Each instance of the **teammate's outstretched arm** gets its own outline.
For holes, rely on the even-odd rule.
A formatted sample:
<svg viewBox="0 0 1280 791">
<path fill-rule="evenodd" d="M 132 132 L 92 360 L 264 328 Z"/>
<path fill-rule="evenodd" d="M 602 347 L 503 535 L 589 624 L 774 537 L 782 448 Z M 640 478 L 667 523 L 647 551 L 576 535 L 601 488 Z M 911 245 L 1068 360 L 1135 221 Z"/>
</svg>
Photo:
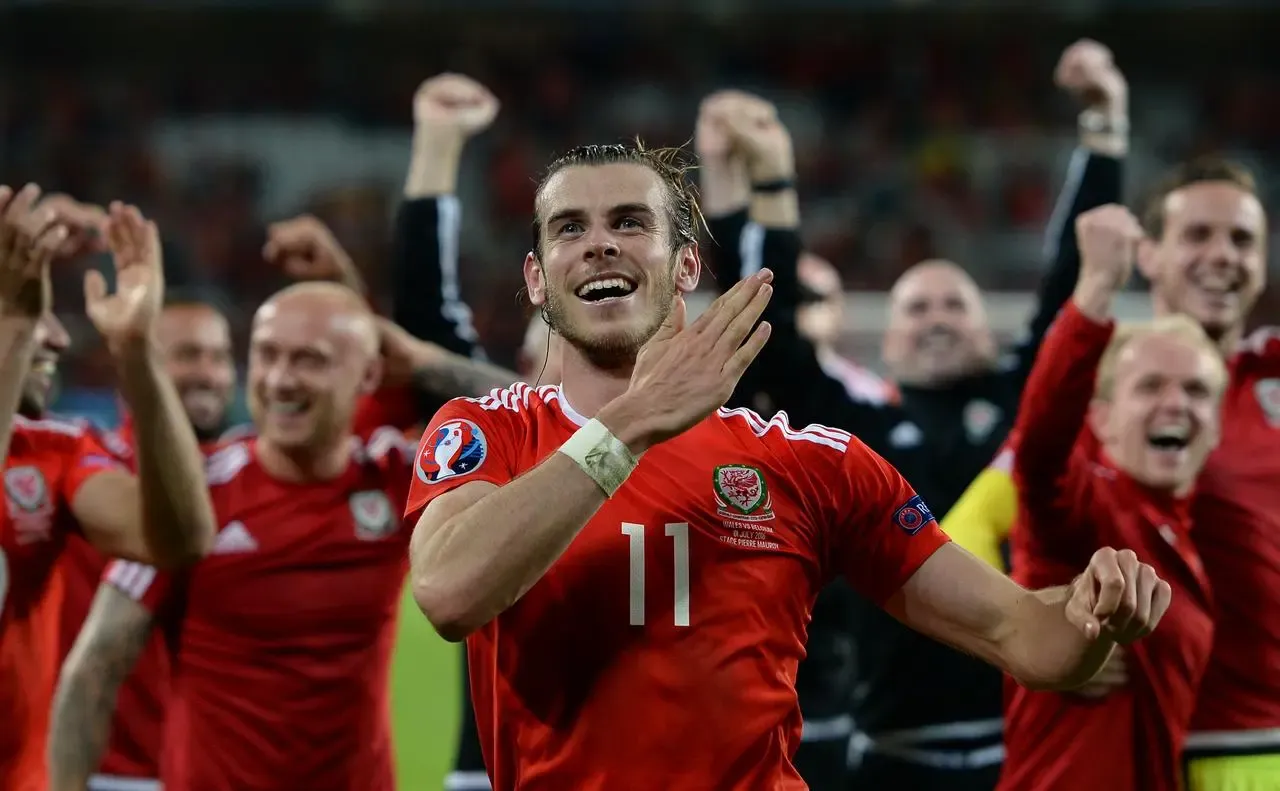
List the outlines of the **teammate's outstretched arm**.
<svg viewBox="0 0 1280 791">
<path fill-rule="evenodd" d="M 934 553 L 886 604 L 887 609 L 910 627 L 998 666 L 1028 688 L 1068 690 L 1086 683 L 1102 668 L 1115 646 L 1128 644 L 1152 632 L 1169 606 L 1171 593 L 1168 583 L 1158 578 L 1151 566 L 1141 563 L 1132 551 L 1106 548 L 1096 551 L 1086 570 L 1069 585 L 1032 592 L 1025 589 L 954 544 L 947 544 Z"/>
<path fill-rule="evenodd" d="M 99 588 L 88 616 L 62 668 L 52 710 L 48 747 L 50 791 L 84 791 L 91 776 L 97 772 L 108 743 L 117 694 L 145 646 L 153 625 L 153 615 L 149 610 L 111 585 L 103 584 Z"/>
<path fill-rule="evenodd" d="M 56 212 L 37 206 L 41 190 L 31 183 L 15 195 L 9 187 L 0 186 L 0 461 L 7 458 L 14 418 L 19 406 L 22 390 L 36 345 L 36 328 L 41 319 L 51 308 L 51 292 L 49 266 L 58 248 L 67 237 L 67 228 L 59 222 Z"/>
<path fill-rule="evenodd" d="M 165 566 L 182 565 L 204 555 L 215 533 L 215 517 L 204 481 L 203 456 L 176 390 L 163 369 L 155 343 L 155 322 L 162 308 L 164 287 L 160 240 L 155 223 L 145 220 L 136 208 L 113 203 L 105 232 L 115 265 L 116 291 L 108 295 L 105 278 L 96 270 L 90 270 L 85 277 L 86 312 L 104 338 L 117 366 L 121 391 L 134 420 L 138 476 L 121 471 L 105 471 L 84 482 L 70 505 L 87 538 L 105 554 L 132 558 Z"/>
<path fill-rule="evenodd" d="M 414 599 L 440 634 L 448 640 L 461 640 L 514 604 L 556 561 L 587 522 L 634 469 L 637 457 L 650 447 L 685 432 L 723 404 L 768 337 L 769 325 L 755 326 L 771 295 L 766 269 L 728 290 L 688 327 L 684 326 L 684 301 L 678 295 L 667 322 L 639 354 L 627 392 L 606 405 L 556 453 L 530 471 L 501 486 L 473 480 L 431 500 L 417 522 L 410 548 Z"/>
</svg>

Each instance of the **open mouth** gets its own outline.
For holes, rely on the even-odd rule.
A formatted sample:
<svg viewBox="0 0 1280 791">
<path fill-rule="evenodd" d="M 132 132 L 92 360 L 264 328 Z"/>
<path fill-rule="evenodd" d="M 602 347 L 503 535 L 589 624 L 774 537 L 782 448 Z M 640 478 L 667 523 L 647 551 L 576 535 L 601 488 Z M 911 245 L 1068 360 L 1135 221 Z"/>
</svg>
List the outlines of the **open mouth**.
<svg viewBox="0 0 1280 791">
<path fill-rule="evenodd" d="M 278 400 L 270 402 L 268 408 L 268 412 L 272 417 L 280 419 L 292 419 L 303 415 L 310 410 L 311 404 L 309 400 Z"/>
<path fill-rule="evenodd" d="M 1159 451 L 1174 452 L 1182 450 L 1188 446 L 1190 439 L 1190 432 L 1188 428 L 1183 426 L 1169 426 L 1153 430 L 1147 437 L 1149 447 Z"/>
<path fill-rule="evenodd" d="M 32 359 L 31 367 L 31 371 L 37 374 L 49 377 L 56 375 L 57 370 L 58 358 L 50 356 L 38 356 Z"/>
<path fill-rule="evenodd" d="M 595 304 L 623 299 L 634 293 L 637 287 L 635 282 L 627 278 L 616 275 L 608 275 L 591 280 L 577 288 L 575 295 L 584 302 Z"/>
</svg>

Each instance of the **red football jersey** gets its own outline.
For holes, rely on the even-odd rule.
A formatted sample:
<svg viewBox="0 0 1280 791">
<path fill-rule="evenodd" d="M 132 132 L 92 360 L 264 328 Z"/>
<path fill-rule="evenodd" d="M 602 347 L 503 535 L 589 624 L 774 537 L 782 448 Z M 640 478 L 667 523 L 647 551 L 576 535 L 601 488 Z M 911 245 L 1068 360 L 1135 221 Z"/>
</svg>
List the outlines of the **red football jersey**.
<svg viewBox="0 0 1280 791">
<path fill-rule="evenodd" d="M 407 531 L 393 505 L 407 494 L 412 450 L 400 429 L 385 427 L 355 448 L 347 473 L 330 482 L 304 485 L 273 480 L 257 463 L 253 439 L 230 444 L 211 456 L 207 467 L 211 494 L 221 527 L 210 555 L 178 578 L 138 564 L 117 561 L 108 568 L 105 580 L 156 611 L 159 626 L 177 637 L 160 775 L 166 791 L 239 791 L 246 788 L 321 791 L 392 791 L 394 784 L 387 687 L 400 595 L 407 571 Z"/>
<path fill-rule="evenodd" d="M 485 758 L 496 791 L 602 791 L 606 789 L 804 789 L 790 758 L 800 742 L 801 720 L 794 684 L 816 593 L 837 573 L 876 602 L 884 602 L 947 540 L 922 501 L 894 469 L 846 432 L 819 426 L 791 429 L 784 414 L 767 421 L 749 410 L 721 410 L 691 430 L 649 450 L 624 486 L 595 514 L 560 559 L 518 602 L 467 640 L 473 699 Z M 452 400 L 434 417 L 420 446 L 407 513 L 415 517 L 434 497 L 473 480 L 503 485 L 555 452 L 586 420 L 566 403 L 558 387 L 518 385 L 485 398 Z"/>
<path fill-rule="evenodd" d="M 1215 594 L 1217 627 L 1214 647 L 1193 723 L 1193 743 L 1220 748 L 1244 747 L 1280 749 L 1280 608 L 1276 605 L 1280 582 L 1280 441 L 1280 337 L 1273 328 L 1255 332 L 1231 361 L 1231 383 L 1224 398 L 1222 438 L 1200 478 L 1193 510 L 1199 548 Z M 1223 732 L 1266 731 L 1270 739 L 1260 742 L 1246 735 Z"/>
<path fill-rule="evenodd" d="M 1180 788 L 1182 748 L 1214 637 L 1208 581 L 1191 537 L 1190 500 L 1146 488 L 1113 465 L 1085 425 L 1096 369 L 1112 335 L 1112 325 L 1093 322 L 1068 303 L 1045 339 L 1020 405 L 1012 470 L 1019 493 L 1019 516 L 1011 534 L 1014 579 L 1031 589 L 1069 584 L 1099 547 L 1130 548 L 1173 587 L 1171 606 L 1153 635 L 1126 647 L 1130 681 L 1123 688 L 1098 701 L 1056 692 L 1031 691 L 1010 680 L 1006 682 L 1005 757 L 999 789 L 1006 791 L 1113 791 Z"/>
<path fill-rule="evenodd" d="M 68 507 L 81 485 L 96 473 L 123 467 L 84 425 L 54 420 L 31 421 L 16 416 L 9 454 L 4 466 L 5 513 L 0 517 L 0 720 L 0 787 L 6 791 L 46 791 L 45 747 L 50 707 L 59 668 L 62 580 L 55 567 L 69 534 L 77 529 Z"/>
</svg>

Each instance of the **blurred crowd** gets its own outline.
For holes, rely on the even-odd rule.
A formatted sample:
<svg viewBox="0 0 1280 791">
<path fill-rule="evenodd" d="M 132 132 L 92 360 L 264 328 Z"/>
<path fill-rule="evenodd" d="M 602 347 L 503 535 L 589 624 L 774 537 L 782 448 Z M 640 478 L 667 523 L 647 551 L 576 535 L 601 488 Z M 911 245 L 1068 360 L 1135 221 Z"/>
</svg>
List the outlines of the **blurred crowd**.
<svg viewBox="0 0 1280 791">
<path fill-rule="evenodd" d="M 734 83 L 773 98 L 796 139 L 807 247 L 837 263 L 848 289 L 882 290 L 915 261 L 943 254 L 963 263 L 984 289 L 1023 290 L 1034 286 L 1041 234 L 1074 139 L 1071 111 L 1045 81 L 1072 25 L 1037 23 L 1042 17 L 992 14 L 918 17 L 902 14 L 809 16 L 778 30 L 770 15 L 723 20 L 551 15 L 399 16 L 350 22 L 307 12 L 175 14 L 132 12 L 127 18 L 87 8 L 0 13 L 0 167 L 15 184 L 28 179 L 94 202 L 127 195 L 157 219 L 165 232 L 171 281 L 202 286 L 219 294 L 243 331 L 246 313 L 282 281 L 261 259 L 265 223 L 308 210 L 327 222 L 361 265 L 374 293 L 382 295 L 389 225 L 408 148 L 407 100 L 422 75 L 448 68 L 476 75 L 510 108 L 469 157 L 460 192 L 469 211 L 463 238 L 463 284 L 482 336 L 497 360 L 511 362 L 528 313 L 513 309 L 521 283 L 518 264 L 528 242 L 527 220 L 537 168 L 555 150 L 586 141 L 612 141 L 636 132 L 655 144 L 687 141 L 698 98 L 712 88 Z M 1223 12 L 1173 16 L 1137 15 L 1093 21 L 1088 30 L 1123 53 L 1123 68 L 1142 89 L 1131 107 L 1136 145 L 1129 178 L 1143 184 L 1167 162 L 1204 149 L 1240 153 L 1269 185 L 1280 117 L 1268 111 L 1280 89 L 1263 60 L 1265 25 Z M 67 366 L 69 381 L 81 389 L 106 384 L 105 371 L 78 316 L 79 271 L 68 271 L 58 280 L 60 308 L 67 311 L 79 352 Z M 1177 55 L 1188 37 L 1217 25 L 1230 35 L 1197 37 L 1194 66 Z M 1215 47 L 1231 53 L 1231 81 L 1215 80 Z M 72 59 L 36 45 L 53 35 Z"/>
</svg>

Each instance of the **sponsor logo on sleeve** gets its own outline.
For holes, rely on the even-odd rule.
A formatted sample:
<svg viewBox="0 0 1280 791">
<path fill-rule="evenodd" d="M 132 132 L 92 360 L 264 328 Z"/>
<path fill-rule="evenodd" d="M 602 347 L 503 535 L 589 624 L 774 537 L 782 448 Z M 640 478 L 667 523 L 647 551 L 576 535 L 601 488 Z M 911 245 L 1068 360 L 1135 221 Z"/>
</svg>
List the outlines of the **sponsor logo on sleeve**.
<svg viewBox="0 0 1280 791">
<path fill-rule="evenodd" d="M 920 495 L 916 495 L 896 510 L 893 517 L 895 524 L 909 535 L 914 535 L 931 522 L 936 521 L 934 516 Z"/>
<path fill-rule="evenodd" d="M 418 455 L 415 466 L 415 472 L 418 479 L 426 484 L 436 484 L 473 473 L 482 466 L 488 455 L 487 439 L 481 428 L 471 420 L 455 419 L 446 422 L 435 428 Z"/>
</svg>

